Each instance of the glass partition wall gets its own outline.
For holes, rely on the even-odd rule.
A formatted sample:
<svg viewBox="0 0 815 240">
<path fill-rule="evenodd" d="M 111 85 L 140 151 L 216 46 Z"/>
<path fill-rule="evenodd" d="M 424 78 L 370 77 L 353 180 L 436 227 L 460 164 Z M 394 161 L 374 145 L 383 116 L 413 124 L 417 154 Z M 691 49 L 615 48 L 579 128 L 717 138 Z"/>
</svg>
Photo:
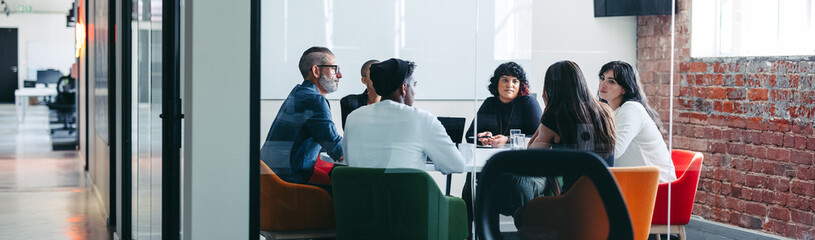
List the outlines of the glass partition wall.
<svg viewBox="0 0 815 240">
<path fill-rule="evenodd" d="M 136 0 L 132 2 L 134 16 L 132 20 L 132 80 L 133 88 L 132 100 L 133 146 L 132 217 L 132 235 L 134 239 L 160 239 L 162 231 L 162 126 L 160 115 L 162 111 L 162 1 L 156 0 Z"/>
<path fill-rule="evenodd" d="M 412 239 L 467 238 L 486 225 L 473 220 L 485 212 L 476 201 L 482 171 L 490 158 L 504 152 L 526 149 L 535 139 L 543 141 L 542 120 L 551 128 L 562 125 L 570 134 L 550 139 L 555 144 L 532 146 L 583 150 L 600 154 L 601 161 L 614 166 L 614 111 L 607 103 L 597 101 L 598 95 L 613 90 L 601 89 L 601 67 L 612 61 L 624 61 L 641 72 L 641 81 L 670 83 L 670 74 L 661 69 L 670 66 L 670 49 L 646 48 L 644 41 L 665 41 L 644 38 L 638 16 L 594 17 L 592 1 L 473 0 L 437 1 L 280 1 L 261 3 L 260 204 L 260 228 L 262 235 L 284 234 L 288 231 L 306 231 L 313 237 L 366 238 L 386 239 L 401 235 Z M 489 222 L 505 237 L 534 237 L 545 233 L 518 230 L 526 224 L 520 219 L 540 219 L 524 215 L 527 202 L 534 198 L 567 193 L 581 175 L 560 173 L 543 178 L 530 177 L 536 171 L 527 169 L 519 173 L 503 172 L 491 180 L 501 191 L 491 196 L 481 196 L 496 205 L 487 207 L 498 220 Z M 542 117 L 550 94 L 571 101 L 594 102 L 556 110 L 568 112 L 595 111 L 594 121 Z M 668 136 L 670 94 L 646 84 L 643 90 L 661 116 L 662 136 Z M 315 48 L 317 57 L 302 57 L 304 52 L 314 46 L 326 47 L 331 55 Z M 543 87 L 548 69 L 553 80 L 549 95 Z M 376 101 L 369 87 L 391 94 Z M 581 84 L 561 84 L 562 79 L 582 80 Z M 648 26 L 668 33 L 669 25 Z M 415 63 L 410 75 L 407 64 L 391 57 Z M 370 59 L 383 62 L 364 67 Z M 662 53 L 659 59 L 642 57 Z M 569 162 L 569 156 L 558 161 Z"/>
</svg>

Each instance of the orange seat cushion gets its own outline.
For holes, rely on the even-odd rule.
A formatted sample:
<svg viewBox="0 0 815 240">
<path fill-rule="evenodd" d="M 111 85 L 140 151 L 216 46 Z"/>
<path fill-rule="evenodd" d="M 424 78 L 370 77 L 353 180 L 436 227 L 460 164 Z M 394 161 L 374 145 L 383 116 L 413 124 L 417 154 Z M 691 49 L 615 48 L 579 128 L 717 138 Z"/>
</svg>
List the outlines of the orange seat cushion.
<svg viewBox="0 0 815 240">
<path fill-rule="evenodd" d="M 260 230 L 265 231 L 288 231 L 333 228 L 335 225 L 333 199 L 326 191 L 318 187 L 308 185 L 288 183 L 279 178 L 268 166 L 261 161 L 260 165 Z"/>
</svg>

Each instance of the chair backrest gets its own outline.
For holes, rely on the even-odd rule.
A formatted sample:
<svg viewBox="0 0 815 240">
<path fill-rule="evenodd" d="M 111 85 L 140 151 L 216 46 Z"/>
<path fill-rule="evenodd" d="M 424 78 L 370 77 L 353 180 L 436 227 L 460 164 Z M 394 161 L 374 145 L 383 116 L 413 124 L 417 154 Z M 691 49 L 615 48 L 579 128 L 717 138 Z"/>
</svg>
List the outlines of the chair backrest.
<svg viewBox="0 0 815 240">
<path fill-rule="evenodd" d="M 521 239 L 597 239 L 609 238 L 609 219 L 606 215 L 605 206 L 597 188 L 591 180 L 585 177 L 580 177 L 573 185 L 571 189 L 563 195 L 552 197 L 539 197 L 532 200 L 524 207 L 522 218 L 522 225 L 517 232 Z"/>
<path fill-rule="evenodd" d="M 263 161 L 260 161 L 260 173 L 262 178 L 271 184 L 273 184 L 269 186 L 276 187 L 280 186 L 274 184 L 285 184 L 286 182 L 279 178 Z"/>
<path fill-rule="evenodd" d="M 338 167 L 333 170 L 332 176 L 337 234 L 337 239 L 439 239 L 448 232 L 446 226 L 439 224 L 447 222 L 446 201 L 435 182 L 425 171 L 416 169 L 395 169 Z"/>
<path fill-rule="evenodd" d="M 680 178 L 688 168 L 693 160 L 699 155 L 698 157 L 702 157 L 701 153 L 684 150 L 674 149 L 671 153 L 671 158 L 675 168 L 676 178 Z"/>
<path fill-rule="evenodd" d="M 496 154 L 488 160 L 483 169 L 476 196 L 475 211 L 476 233 L 481 237 L 487 239 L 502 239 L 498 225 L 498 210 L 493 203 L 499 200 L 495 193 L 507 186 L 499 186 L 500 175 L 507 174 L 523 176 L 582 176 L 565 195 L 553 197 L 543 197 L 534 199 L 523 209 L 523 217 L 532 219 L 534 214 L 538 221 L 523 221 L 521 228 L 534 229 L 551 229 L 559 233 L 558 238 L 570 238 L 561 234 L 571 233 L 573 228 L 582 227 L 582 229 L 592 228 L 600 234 L 591 237 L 606 235 L 600 238 L 615 239 L 633 239 L 631 223 L 625 203 L 619 190 L 604 161 L 595 153 L 569 150 L 526 150 L 522 151 L 507 151 Z M 546 204 L 540 205 L 535 202 L 565 202 L 564 208 L 547 208 Z M 547 225 L 544 224 L 568 221 L 573 218 L 580 226 L 575 225 L 565 226 L 563 224 Z M 537 212 L 546 210 L 563 211 L 567 207 L 577 207 L 566 212 Z M 542 222 L 541 218 L 552 218 L 555 220 Z M 555 229 L 558 227 L 565 227 L 565 229 Z"/>
<path fill-rule="evenodd" d="M 633 228 L 635 240 L 643 240 L 647 239 L 650 231 L 651 219 L 653 214 L 659 177 L 659 168 L 655 166 L 642 166 L 640 167 L 614 167 L 609 169 L 615 178 L 626 203 Z"/>
<path fill-rule="evenodd" d="M 267 231 L 287 231 L 330 228 L 335 226 L 334 211 L 331 196 L 324 190 L 315 186 L 289 183 L 284 181 L 275 174 L 264 162 L 260 161 L 260 198 L 259 202 L 260 230 Z"/>
<path fill-rule="evenodd" d="M 684 225 L 689 222 L 695 197 L 703 161 L 703 156 L 701 153 L 682 150 L 672 150 L 672 159 L 674 162 L 677 175 L 677 179 L 671 182 L 670 201 L 670 224 L 675 225 Z M 661 183 L 658 187 L 653 216 L 652 219 L 652 224 L 664 225 L 668 224 L 668 183 Z"/>
</svg>

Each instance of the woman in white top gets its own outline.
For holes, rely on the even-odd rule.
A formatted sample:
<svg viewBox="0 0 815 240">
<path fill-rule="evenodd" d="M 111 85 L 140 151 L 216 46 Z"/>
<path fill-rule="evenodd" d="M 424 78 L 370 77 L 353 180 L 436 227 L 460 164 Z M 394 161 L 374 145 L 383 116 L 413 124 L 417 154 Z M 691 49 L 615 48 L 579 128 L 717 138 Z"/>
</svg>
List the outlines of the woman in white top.
<svg viewBox="0 0 815 240">
<path fill-rule="evenodd" d="M 637 72 L 629 63 L 622 61 L 612 61 L 602 66 L 600 71 L 599 98 L 610 106 L 614 111 L 615 115 L 616 139 L 614 149 L 615 166 L 621 167 L 638 166 L 657 166 L 660 170 L 659 182 L 664 182 L 676 180 L 675 170 L 672 160 L 661 133 L 662 126 L 658 114 L 648 104 L 647 98 L 643 91 L 639 81 Z"/>
</svg>

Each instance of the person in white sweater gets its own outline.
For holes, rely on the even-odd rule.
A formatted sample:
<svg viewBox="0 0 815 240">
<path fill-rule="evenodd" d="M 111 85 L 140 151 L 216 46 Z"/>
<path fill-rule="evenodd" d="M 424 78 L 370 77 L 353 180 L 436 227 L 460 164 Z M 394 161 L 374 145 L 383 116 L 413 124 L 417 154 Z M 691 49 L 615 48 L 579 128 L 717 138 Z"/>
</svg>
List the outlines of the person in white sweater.
<svg viewBox="0 0 815 240">
<path fill-rule="evenodd" d="M 622 61 L 612 61 L 602 66 L 600 71 L 599 98 L 610 106 L 614 111 L 615 116 L 616 138 L 614 149 L 614 161 L 616 167 L 647 166 L 657 166 L 660 170 L 659 182 L 668 182 L 676 179 L 675 170 L 670 154 L 661 134 L 662 125 L 658 115 L 648 104 L 647 98 L 639 81 L 637 72 L 629 63 Z"/>
<path fill-rule="evenodd" d="M 412 107 L 414 101 L 416 80 L 411 77 L 415 66 L 413 62 L 393 58 L 380 63 L 372 64 L 370 68 L 370 73 L 376 93 L 382 97 L 380 102 L 358 108 L 348 115 L 342 145 L 348 166 L 374 168 L 407 168 L 424 169 L 428 157 L 432 159 L 436 169 L 444 174 L 464 172 L 464 161 L 461 155 L 437 118 L 428 112 Z"/>
</svg>

